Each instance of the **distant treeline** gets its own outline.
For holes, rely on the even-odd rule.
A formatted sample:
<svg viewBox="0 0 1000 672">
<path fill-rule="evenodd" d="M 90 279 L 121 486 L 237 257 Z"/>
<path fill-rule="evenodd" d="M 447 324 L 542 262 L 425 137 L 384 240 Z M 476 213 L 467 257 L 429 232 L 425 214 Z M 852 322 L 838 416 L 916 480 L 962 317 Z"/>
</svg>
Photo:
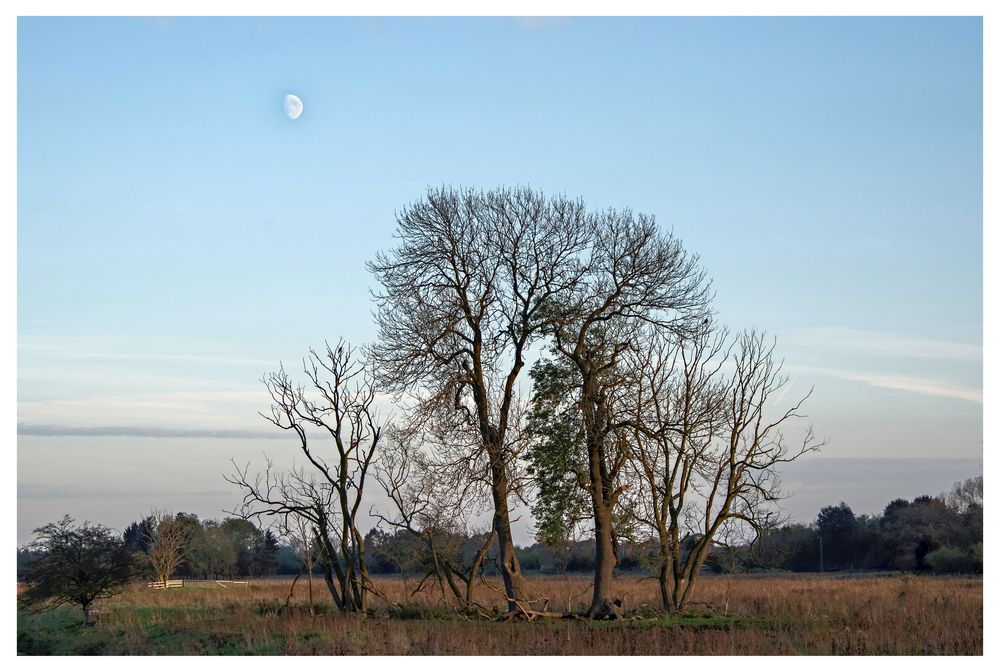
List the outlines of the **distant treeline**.
<svg viewBox="0 0 1000 672">
<path fill-rule="evenodd" d="M 750 543 L 729 547 L 715 545 L 703 567 L 716 572 L 745 572 L 779 570 L 800 572 L 872 570 L 948 573 L 982 573 L 983 561 L 983 533 L 982 476 L 956 484 L 950 494 L 891 500 L 881 514 L 856 516 L 846 503 L 822 508 L 813 524 L 787 524 L 766 530 Z M 365 538 L 369 567 L 376 573 L 416 573 L 432 571 L 431 560 L 419 538 L 405 530 L 392 534 L 372 529 Z M 542 543 L 516 548 L 523 570 L 547 573 L 594 571 L 595 541 L 589 538 L 556 548 Z M 659 565 L 658 546 L 654 541 L 622 541 L 617 571 L 653 571 Z M 468 561 L 485 541 L 485 534 L 451 539 L 455 551 Z M 488 562 L 483 571 L 497 573 L 496 565 Z M 684 547 L 691 547 L 696 537 L 688 534 Z"/>
<path fill-rule="evenodd" d="M 272 531 L 261 529 L 245 519 L 232 517 L 221 520 L 199 520 L 198 515 L 181 512 L 171 517 L 170 524 L 181 531 L 177 552 L 180 562 L 170 574 L 170 578 L 203 579 L 226 579 L 267 576 L 285 573 L 296 573 L 303 564 L 293 547 L 281 542 Z M 128 524 L 122 535 L 125 546 L 139 557 L 149 557 L 151 547 L 157 543 L 162 522 L 159 526 L 152 515 Z M 22 566 L 28 561 L 38 556 L 38 552 L 29 545 L 18 550 L 18 575 L 20 579 Z M 150 566 L 150 579 L 155 574 Z"/>
<path fill-rule="evenodd" d="M 802 572 L 864 570 L 924 571 L 939 573 L 982 573 L 983 561 L 982 476 L 955 485 L 950 494 L 891 500 L 880 515 L 855 515 L 846 503 L 822 508 L 813 524 L 786 524 L 764 532 L 750 543 L 732 547 L 714 546 L 704 568 L 716 572 L 745 572 L 779 570 Z M 184 528 L 186 544 L 173 578 L 222 579 L 296 574 L 304 568 L 306 556 L 302 542 L 282 538 L 243 519 L 201 520 L 195 514 L 177 513 L 172 522 Z M 423 540 L 404 529 L 391 534 L 375 527 L 365 535 L 365 556 L 371 572 L 379 574 L 432 574 L 434 567 Z M 587 538 L 556 547 L 540 543 L 515 549 L 525 571 L 552 573 L 593 571 L 595 564 L 595 541 Z M 622 540 L 618 571 L 653 571 L 658 565 L 657 545 L 654 541 Z M 489 535 L 449 535 L 444 531 L 438 536 L 444 552 L 470 560 L 482 546 Z M 127 548 L 144 555 L 156 537 L 154 521 L 149 517 L 131 523 L 121 536 Z M 495 541 L 482 572 L 497 575 Z M 18 550 L 18 575 L 24 562 L 37 555 L 29 546 Z M 696 537 L 689 534 L 684 547 L 692 546 Z"/>
</svg>

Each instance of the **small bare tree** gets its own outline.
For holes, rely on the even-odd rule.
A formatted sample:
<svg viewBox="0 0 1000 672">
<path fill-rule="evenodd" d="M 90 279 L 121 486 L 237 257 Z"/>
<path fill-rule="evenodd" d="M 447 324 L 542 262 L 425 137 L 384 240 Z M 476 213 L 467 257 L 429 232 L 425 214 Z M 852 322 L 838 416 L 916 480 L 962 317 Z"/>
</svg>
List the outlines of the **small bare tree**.
<svg viewBox="0 0 1000 672">
<path fill-rule="evenodd" d="M 155 581 L 166 582 L 181 565 L 187 557 L 190 550 L 191 540 L 191 528 L 172 514 L 162 510 L 154 510 L 148 519 L 154 523 L 146 526 L 147 556 L 154 573 Z"/>
<path fill-rule="evenodd" d="M 313 530 L 312 544 L 334 603 L 342 612 L 365 612 L 369 593 L 378 594 L 368 577 L 364 549 L 364 539 L 357 522 L 367 477 L 384 432 L 375 407 L 375 389 L 370 370 L 354 358 L 354 349 L 341 341 L 335 348 L 328 345 L 323 356 L 313 350 L 303 365 L 309 386 L 296 385 L 282 369 L 265 377 L 264 382 L 272 398 L 271 413 L 261 415 L 278 427 L 294 434 L 308 466 L 277 473 L 269 459 L 263 474 L 250 476 L 248 463 L 226 479 L 244 490 L 243 506 L 239 514 L 247 518 L 277 517 L 286 529 L 296 524 L 292 518 L 304 520 Z M 320 454 L 312 433 L 317 430 L 328 439 L 333 451 L 329 458 Z"/>
<path fill-rule="evenodd" d="M 486 609 L 475 600 L 475 587 L 490 547 L 496 538 L 496 530 L 490 530 L 479 545 L 469 562 L 462 555 L 461 542 L 470 536 L 469 516 L 482 507 L 481 490 L 475 487 L 475 482 L 489 478 L 480 465 L 479 477 L 469 471 L 468 460 L 451 463 L 437 461 L 428 444 L 434 445 L 422 432 L 412 430 L 392 432 L 377 464 L 375 476 L 389 496 L 395 510 L 391 513 L 373 511 L 373 515 L 395 531 L 404 530 L 421 541 L 430 560 L 417 589 L 432 577 L 438 583 L 443 600 L 461 611 L 484 613 Z"/>
<path fill-rule="evenodd" d="M 309 609 L 311 614 L 315 613 L 313 590 L 313 564 L 315 560 L 312 541 L 316 535 L 309 521 L 300 516 L 290 516 L 285 518 L 279 526 L 282 534 L 289 542 L 291 548 L 297 557 L 302 561 L 302 565 L 292 583 L 286 605 L 289 603 L 294 593 L 294 586 L 304 571 L 307 575 L 307 588 Z"/>
<path fill-rule="evenodd" d="M 697 335 L 677 341 L 652 333 L 635 365 L 636 384 L 633 465 L 645 486 L 638 514 L 659 539 L 660 563 L 658 575 L 664 609 L 680 611 L 688 604 L 703 564 L 714 548 L 742 544 L 773 525 L 778 513 L 772 505 L 781 497 L 778 466 L 822 447 L 809 428 L 796 446 L 787 445 L 782 431 L 789 420 L 800 417 L 799 410 L 812 391 L 784 411 L 772 412 L 773 399 L 788 383 L 774 357 L 774 343 L 768 344 L 761 333 L 747 331 L 731 341 L 726 330 L 715 333 L 708 324 Z"/>
</svg>

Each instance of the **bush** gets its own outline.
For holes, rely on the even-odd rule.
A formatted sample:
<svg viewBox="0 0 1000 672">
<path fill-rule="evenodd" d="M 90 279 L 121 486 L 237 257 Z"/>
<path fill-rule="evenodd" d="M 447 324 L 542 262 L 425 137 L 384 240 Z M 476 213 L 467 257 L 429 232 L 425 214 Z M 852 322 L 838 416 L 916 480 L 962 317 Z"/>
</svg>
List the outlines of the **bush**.
<svg viewBox="0 0 1000 672">
<path fill-rule="evenodd" d="M 970 554 L 949 546 L 943 546 L 927 554 L 924 559 L 934 573 L 949 573 L 970 572 L 973 568 L 973 559 Z"/>
</svg>

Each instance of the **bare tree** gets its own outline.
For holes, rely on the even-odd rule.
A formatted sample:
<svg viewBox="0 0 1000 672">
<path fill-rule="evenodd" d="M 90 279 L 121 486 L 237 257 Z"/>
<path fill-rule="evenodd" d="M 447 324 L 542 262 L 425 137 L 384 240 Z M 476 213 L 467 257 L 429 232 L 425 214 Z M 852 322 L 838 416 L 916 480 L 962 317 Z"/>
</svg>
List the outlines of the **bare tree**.
<svg viewBox="0 0 1000 672">
<path fill-rule="evenodd" d="M 375 389 L 370 370 L 354 358 L 354 349 L 341 341 L 334 349 L 328 345 L 323 356 L 312 350 L 304 365 L 309 387 L 294 384 L 283 368 L 263 379 L 273 401 L 270 415 L 261 414 L 276 426 L 291 432 L 297 437 L 300 450 L 309 466 L 277 473 L 269 459 L 263 474 L 251 476 L 247 464 L 226 479 L 244 490 L 241 515 L 247 518 L 277 517 L 286 529 L 294 524 L 292 517 L 306 521 L 314 531 L 313 545 L 329 591 L 337 607 L 344 612 L 365 612 L 369 593 L 378 594 L 368 577 L 364 549 L 364 538 L 356 524 L 369 470 L 383 435 L 383 428 L 375 408 Z M 318 430 L 333 448 L 328 458 L 317 449 L 311 432 Z"/>
<path fill-rule="evenodd" d="M 153 569 L 155 580 L 159 582 L 167 582 L 188 556 L 191 544 L 191 527 L 172 514 L 161 510 L 151 512 L 152 526 L 146 526 L 145 532 L 147 544 L 147 557 Z"/>
<path fill-rule="evenodd" d="M 494 529 L 482 538 L 469 562 L 462 555 L 461 542 L 473 535 L 468 517 L 479 508 L 473 500 L 476 489 L 469 484 L 476 476 L 451 464 L 437 463 L 427 445 L 431 443 L 420 431 L 398 431 L 389 434 L 387 445 L 376 466 L 375 476 L 389 496 L 395 510 L 391 513 L 372 512 L 377 518 L 394 530 L 407 532 L 424 545 L 429 560 L 416 590 L 432 577 L 438 584 L 443 600 L 461 611 L 485 613 L 485 608 L 475 600 L 475 588 L 491 545 L 497 536 Z"/>
<path fill-rule="evenodd" d="M 307 589 L 309 608 L 311 614 L 315 613 L 313 593 L 313 565 L 316 559 L 314 554 L 312 541 L 315 536 L 315 531 L 308 520 L 300 516 L 288 516 L 281 522 L 280 527 L 283 536 L 287 538 L 290 546 L 297 556 L 302 562 L 302 566 L 293 581 L 286 604 L 287 605 L 294 592 L 294 585 L 304 571 L 307 575 Z"/>
<path fill-rule="evenodd" d="M 597 213 L 579 282 L 549 305 L 549 329 L 554 341 L 553 351 L 572 367 L 575 378 L 574 400 L 581 424 L 586 473 L 578 475 L 591 500 L 596 548 L 596 568 L 590 617 L 614 617 L 618 612 L 610 596 L 614 567 L 617 561 L 617 512 L 628 485 L 622 477 L 630 449 L 628 428 L 632 419 L 622 394 L 628 389 L 628 377 L 622 367 L 624 356 L 637 348 L 641 331 L 649 325 L 676 336 L 694 332 L 708 319 L 709 287 L 695 257 L 687 255 L 678 239 L 658 229 L 653 218 L 626 210 Z"/>
<path fill-rule="evenodd" d="M 981 513 L 983 506 L 983 475 L 954 483 L 952 489 L 947 495 L 942 497 L 952 509 L 960 513 L 972 511 Z"/>
<path fill-rule="evenodd" d="M 578 253 L 584 248 L 589 233 L 583 203 L 560 197 L 548 198 L 527 188 L 499 189 L 488 192 L 444 187 L 428 191 L 426 198 L 405 208 L 397 217 L 396 247 L 375 257 L 368 267 L 383 288 L 375 292 L 379 341 L 374 351 L 382 379 L 394 392 L 416 396 L 418 413 L 450 414 L 452 426 L 476 432 L 477 440 L 470 449 L 485 456 L 493 509 L 493 527 L 498 539 L 501 571 L 510 611 L 525 597 L 525 586 L 511 536 L 510 505 L 514 460 L 509 435 L 518 379 L 529 348 L 550 318 L 545 308 L 579 281 Z"/>
<path fill-rule="evenodd" d="M 656 532 L 660 554 L 659 579 L 664 609 L 680 611 L 688 604 L 703 564 L 714 548 L 740 547 L 774 525 L 778 514 L 773 505 L 781 496 L 777 467 L 822 447 L 808 428 L 800 444 L 788 446 L 782 431 L 790 419 L 802 417 L 798 411 L 811 392 L 782 412 L 770 409 L 787 382 L 774 358 L 774 343 L 768 344 L 761 333 L 747 331 L 731 341 L 725 329 L 714 334 L 707 324 L 705 329 L 679 342 L 653 334 L 637 361 L 632 463 L 645 485 L 638 517 Z"/>
</svg>

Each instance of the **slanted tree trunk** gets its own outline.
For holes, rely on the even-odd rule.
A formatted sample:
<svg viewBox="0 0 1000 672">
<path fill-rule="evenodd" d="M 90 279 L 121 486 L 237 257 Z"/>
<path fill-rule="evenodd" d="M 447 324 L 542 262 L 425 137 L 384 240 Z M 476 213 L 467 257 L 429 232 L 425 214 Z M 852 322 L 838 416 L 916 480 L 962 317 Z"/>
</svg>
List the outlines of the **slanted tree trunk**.
<svg viewBox="0 0 1000 672">
<path fill-rule="evenodd" d="M 526 600 L 526 586 L 513 543 L 508 505 L 508 484 L 505 466 L 499 459 L 491 459 L 492 493 L 494 506 L 493 529 L 497 536 L 499 547 L 501 574 L 508 602 L 508 611 L 517 611 L 516 601 Z"/>
</svg>

